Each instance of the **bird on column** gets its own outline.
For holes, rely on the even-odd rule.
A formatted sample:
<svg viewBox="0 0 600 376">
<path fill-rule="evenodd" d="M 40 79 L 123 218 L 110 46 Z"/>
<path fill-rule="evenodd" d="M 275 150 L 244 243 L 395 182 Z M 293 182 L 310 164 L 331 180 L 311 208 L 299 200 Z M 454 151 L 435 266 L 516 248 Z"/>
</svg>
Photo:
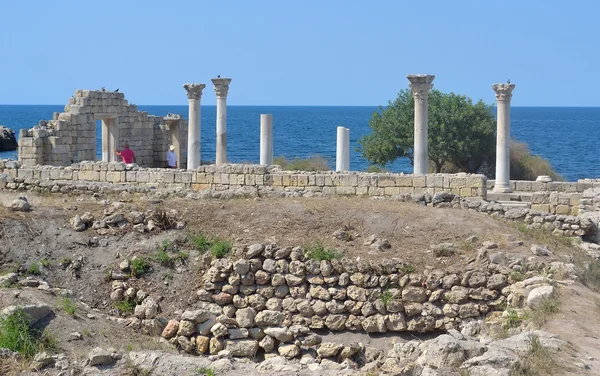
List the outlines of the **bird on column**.
<svg viewBox="0 0 600 376">
<path fill-rule="evenodd" d="M 220 78 L 220 75 L 217 75 L 217 78 Z"/>
<path fill-rule="evenodd" d="M 119 88 L 118 88 L 114 91 L 115 93 L 119 92 Z"/>
<path fill-rule="evenodd" d="M 511 83 L 510 79 L 508 79 L 507 82 L 509 85 Z"/>
</svg>

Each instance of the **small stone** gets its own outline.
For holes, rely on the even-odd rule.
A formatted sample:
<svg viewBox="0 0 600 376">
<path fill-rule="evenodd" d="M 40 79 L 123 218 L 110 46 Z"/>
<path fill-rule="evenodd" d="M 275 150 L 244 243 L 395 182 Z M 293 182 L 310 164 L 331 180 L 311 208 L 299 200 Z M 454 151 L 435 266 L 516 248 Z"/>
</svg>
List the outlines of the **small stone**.
<svg viewBox="0 0 600 376">
<path fill-rule="evenodd" d="M 539 256 L 552 256 L 552 252 L 545 246 L 543 245 L 539 245 L 535 244 L 531 246 L 531 251 L 534 255 Z"/>
<path fill-rule="evenodd" d="M 433 252 L 435 257 L 449 257 L 454 255 L 457 251 L 456 245 L 452 243 L 440 243 L 433 247 Z"/>
<path fill-rule="evenodd" d="M 110 365 L 114 363 L 114 359 L 112 357 L 110 352 L 99 347 L 96 347 L 90 351 L 88 355 L 89 365 L 92 366 L 99 366 Z"/>
<path fill-rule="evenodd" d="M 317 351 L 317 353 L 319 356 L 327 358 L 328 357 L 335 357 L 344 347 L 344 345 L 329 342 L 325 342 L 320 345 L 320 346 Z"/>
<path fill-rule="evenodd" d="M 79 215 L 76 215 L 76 216 L 70 219 L 70 224 L 73 230 L 80 232 L 80 231 L 84 231 L 86 228 L 86 226 Z"/>
</svg>

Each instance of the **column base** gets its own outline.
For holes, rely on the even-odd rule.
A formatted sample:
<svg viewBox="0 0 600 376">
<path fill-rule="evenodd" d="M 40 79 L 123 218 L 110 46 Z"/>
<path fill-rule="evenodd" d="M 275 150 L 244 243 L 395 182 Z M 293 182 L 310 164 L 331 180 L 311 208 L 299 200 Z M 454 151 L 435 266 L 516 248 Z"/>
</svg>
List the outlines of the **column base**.
<svg viewBox="0 0 600 376">
<path fill-rule="evenodd" d="M 495 185 L 494 189 L 493 187 L 493 192 L 496 193 L 509 193 L 513 192 L 510 186 L 508 185 Z"/>
</svg>

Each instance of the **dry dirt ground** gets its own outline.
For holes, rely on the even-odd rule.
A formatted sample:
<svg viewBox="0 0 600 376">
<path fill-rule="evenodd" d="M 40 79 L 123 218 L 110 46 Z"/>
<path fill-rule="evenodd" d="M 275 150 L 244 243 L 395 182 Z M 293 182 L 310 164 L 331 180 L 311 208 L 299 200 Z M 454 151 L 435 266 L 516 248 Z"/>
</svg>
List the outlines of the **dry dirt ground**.
<svg viewBox="0 0 600 376">
<path fill-rule="evenodd" d="M 56 335 L 62 352 L 75 359 L 82 359 L 93 346 L 113 347 L 121 351 L 164 349 L 158 342 L 104 318 L 116 312 L 109 298 L 111 287 L 105 278 L 107 270 L 115 268 L 122 259 L 140 255 L 151 256 L 165 239 L 176 242 L 191 255 L 187 263 L 170 269 L 155 265 L 152 272 L 133 284 L 159 299 L 165 317 L 194 305 L 200 280 L 199 267 L 201 256 L 186 241 L 189 235 L 201 233 L 231 240 L 237 249 L 256 242 L 277 244 L 281 246 L 308 246 L 316 241 L 343 252 L 345 256 L 372 259 L 398 257 L 421 270 L 427 267 L 459 268 L 474 260 L 478 250 L 465 240 L 474 235 L 481 241 L 495 241 L 504 253 L 530 254 L 529 249 L 532 244 L 547 241 L 557 260 L 566 261 L 571 257 L 582 259 L 582 251 L 564 241 L 540 240 L 520 232 L 516 225 L 473 211 L 424 207 L 409 203 L 359 198 L 242 199 L 193 201 L 180 198 L 158 199 L 130 196 L 115 211 L 126 214 L 134 210 L 143 212 L 158 207 L 176 211 L 179 218 L 185 222 L 185 230 L 142 235 L 129 229 L 111 231 L 102 237 L 91 229 L 81 232 L 72 231 L 68 220 L 75 215 L 90 212 L 99 219 L 104 211 L 115 207 L 116 196 L 89 197 L 45 196 L 27 195 L 33 210 L 27 213 L 10 212 L 2 206 L 18 196 L 2 192 L 0 196 L 0 273 L 19 269 L 24 272 L 33 263 L 44 261 L 41 277 L 52 286 L 71 290 L 78 308 L 75 318 L 64 314 L 58 306 L 59 298 L 33 290 L 0 289 L 0 309 L 7 305 L 37 300 L 56 306 L 56 317 L 48 323 L 48 328 Z M 577 283 L 561 289 L 562 310 L 546 323 L 547 330 L 558 334 L 571 344 L 560 356 L 565 365 L 561 373 L 571 375 L 600 375 L 600 296 Z M 440 260 L 432 255 L 431 245 L 451 241 L 459 246 L 458 255 Z M 391 250 L 375 251 L 364 245 L 363 240 L 373 234 L 390 242 Z M 84 261 L 79 276 L 60 265 L 66 258 Z M 385 336 L 379 340 L 365 335 L 357 340 L 379 347 L 389 348 L 391 339 Z M 344 226 L 350 227 L 355 240 L 348 241 L 336 239 L 331 234 Z M 83 334 L 84 341 L 69 341 L 73 330 Z M 572 365 L 582 361 L 592 367 L 586 372 Z M 89 246 L 93 237 L 99 238 L 101 246 Z"/>
</svg>

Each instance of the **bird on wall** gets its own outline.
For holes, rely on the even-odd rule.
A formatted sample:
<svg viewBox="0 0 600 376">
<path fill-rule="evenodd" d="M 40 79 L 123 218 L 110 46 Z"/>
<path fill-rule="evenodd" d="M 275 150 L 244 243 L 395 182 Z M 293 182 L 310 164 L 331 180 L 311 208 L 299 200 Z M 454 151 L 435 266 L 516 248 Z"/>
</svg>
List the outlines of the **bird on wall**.
<svg viewBox="0 0 600 376">
<path fill-rule="evenodd" d="M 101 91 L 104 92 L 106 91 L 104 86 L 103 88 L 102 86 Z"/>
<path fill-rule="evenodd" d="M 508 79 L 507 82 L 509 85 L 511 83 L 510 79 Z"/>
<path fill-rule="evenodd" d="M 217 75 L 217 78 L 220 78 L 220 75 Z"/>
<path fill-rule="evenodd" d="M 119 88 L 118 88 L 114 91 L 115 93 L 119 92 Z"/>
</svg>

